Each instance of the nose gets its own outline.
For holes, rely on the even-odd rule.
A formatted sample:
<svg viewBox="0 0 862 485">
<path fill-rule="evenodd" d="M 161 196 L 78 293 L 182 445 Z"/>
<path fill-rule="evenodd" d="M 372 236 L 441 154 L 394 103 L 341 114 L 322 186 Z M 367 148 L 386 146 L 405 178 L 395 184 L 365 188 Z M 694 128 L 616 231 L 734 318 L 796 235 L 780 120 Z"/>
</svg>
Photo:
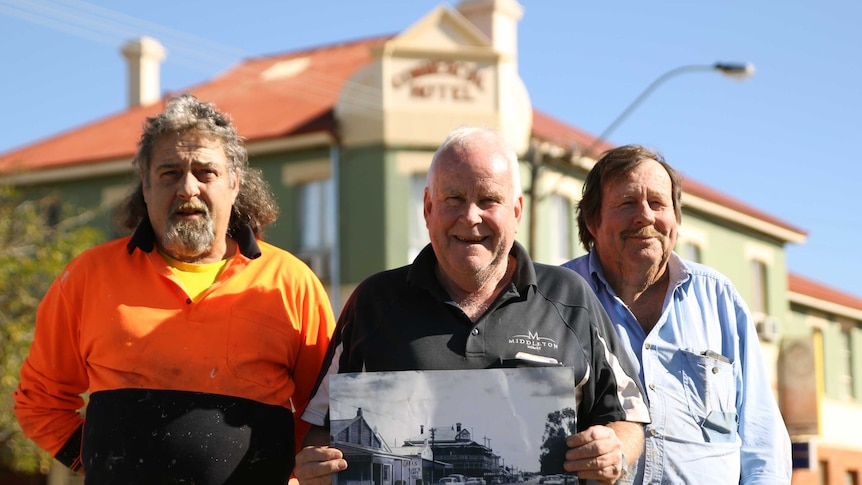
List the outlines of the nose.
<svg viewBox="0 0 862 485">
<path fill-rule="evenodd" d="M 180 179 L 177 191 L 178 197 L 184 200 L 190 200 L 200 195 L 200 184 L 198 180 L 192 172 L 188 172 Z"/>
<path fill-rule="evenodd" d="M 650 206 L 648 201 L 643 201 L 637 205 L 634 218 L 634 222 L 639 226 L 648 226 L 654 224 L 655 220 L 655 214 L 653 210 Z"/>
<path fill-rule="evenodd" d="M 477 204 L 473 203 L 467 203 L 462 216 L 467 224 L 472 225 L 476 225 L 482 223 L 482 218 L 481 216 L 482 210 Z"/>
</svg>

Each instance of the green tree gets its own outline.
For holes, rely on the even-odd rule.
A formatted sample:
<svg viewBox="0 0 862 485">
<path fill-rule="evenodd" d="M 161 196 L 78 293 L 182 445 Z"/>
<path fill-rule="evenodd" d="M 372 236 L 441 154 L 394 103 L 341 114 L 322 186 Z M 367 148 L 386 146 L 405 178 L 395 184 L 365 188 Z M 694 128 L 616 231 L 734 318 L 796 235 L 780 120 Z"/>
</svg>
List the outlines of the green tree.
<svg viewBox="0 0 862 485">
<path fill-rule="evenodd" d="M 543 436 L 543 442 L 540 452 L 540 474 L 545 475 L 560 474 L 565 473 L 563 467 L 565 452 L 567 451 L 566 438 L 576 433 L 577 429 L 577 414 L 575 409 L 568 408 L 548 413 Z"/>
<path fill-rule="evenodd" d="M 36 308 L 50 284 L 70 260 L 84 249 L 104 239 L 101 232 L 86 225 L 95 214 L 91 211 L 75 210 L 58 202 L 56 197 L 48 196 L 36 199 L 27 199 L 12 188 L 0 185 L 0 470 L 5 469 L 22 472 L 46 472 L 52 459 L 23 435 L 13 413 L 13 394 L 18 384 L 20 368 L 28 352 L 34 333 Z"/>
</svg>

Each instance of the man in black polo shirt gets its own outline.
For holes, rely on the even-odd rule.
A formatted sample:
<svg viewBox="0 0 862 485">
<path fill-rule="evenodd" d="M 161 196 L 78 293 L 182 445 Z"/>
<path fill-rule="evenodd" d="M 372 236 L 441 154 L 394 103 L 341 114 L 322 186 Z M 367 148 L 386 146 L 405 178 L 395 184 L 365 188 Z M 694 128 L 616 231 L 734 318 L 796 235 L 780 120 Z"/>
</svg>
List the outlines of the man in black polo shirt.
<svg viewBox="0 0 862 485">
<path fill-rule="evenodd" d="M 533 263 L 524 248 L 515 241 L 523 207 L 517 154 L 493 131 L 476 128 L 461 128 L 453 131 L 433 156 L 424 197 L 424 214 L 431 241 L 411 265 L 375 274 L 359 284 L 342 311 L 329 351 L 329 374 L 368 371 L 479 369 L 516 366 L 534 361 L 574 367 L 578 409 L 578 433 L 567 439 L 568 451 L 564 468 L 582 478 L 614 483 L 643 450 L 643 426 L 650 419 L 631 364 L 621 350 L 605 311 L 583 279 L 565 268 Z M 295 475 L 304 485 L 330 483 L 332 474 L 348 467 L 339 450 L 328 447 L 328 379 L 322 379 L 302 418 L 315 426 L 306 438 L 306 447 L 298 454 Z"/>
</svg>

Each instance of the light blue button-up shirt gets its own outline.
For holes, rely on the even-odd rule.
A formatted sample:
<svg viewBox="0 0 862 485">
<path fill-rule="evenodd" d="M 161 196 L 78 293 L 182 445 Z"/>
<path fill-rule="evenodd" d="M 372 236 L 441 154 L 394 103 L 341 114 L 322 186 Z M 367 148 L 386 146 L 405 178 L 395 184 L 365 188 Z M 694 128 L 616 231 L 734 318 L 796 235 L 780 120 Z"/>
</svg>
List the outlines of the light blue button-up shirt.
<svg viewBox="0 0 862 485">
<path fill-rule="evenodd" d="M 649 402 L 651 422 L 645 429 L 645 451 L 639 462 L 635 483 L 654 484 L 790 484 L 791 474 L 790 440 L 769 381 L 755 328 L 748 308 L 728 278 L 707 266 L 683 260 L 674 253 L 669 260 L 670 282 L 660 318 L 648 335 L 606 280 L 596 253 L 592 252 L 562 265 L 580 273 L 593 289 L 608 313 L 629 356 L 637 369 Z"/>
</svg>

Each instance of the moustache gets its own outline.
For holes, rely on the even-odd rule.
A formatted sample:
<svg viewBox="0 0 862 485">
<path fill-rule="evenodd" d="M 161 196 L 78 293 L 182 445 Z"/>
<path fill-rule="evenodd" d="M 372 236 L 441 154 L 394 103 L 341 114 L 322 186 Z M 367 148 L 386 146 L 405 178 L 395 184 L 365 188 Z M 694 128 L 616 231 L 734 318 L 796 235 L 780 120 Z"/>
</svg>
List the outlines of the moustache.
<svg viewBox="0 0 862 485">
<path fill-rule="evenodd" d="M 175 214 L 179 212 L 202 212 L 205 216 L 209 216 L 209 212 L 208 207 L 204 204 L 200 203 L 200 204 L 187 201 L 179 201 L 172 204 L 171 209 L 171 213 Z"/>
<path fill-rule="evenodd" d="M 654 238 L 658 238 L 662 237 L 662 234 L 652 228 L 641 228 L 639 229 L 625 231 L 621 234 L 625 238 L 633 237 L 638 238 L 645 238 L 649 237 Z"/>
</svg>

